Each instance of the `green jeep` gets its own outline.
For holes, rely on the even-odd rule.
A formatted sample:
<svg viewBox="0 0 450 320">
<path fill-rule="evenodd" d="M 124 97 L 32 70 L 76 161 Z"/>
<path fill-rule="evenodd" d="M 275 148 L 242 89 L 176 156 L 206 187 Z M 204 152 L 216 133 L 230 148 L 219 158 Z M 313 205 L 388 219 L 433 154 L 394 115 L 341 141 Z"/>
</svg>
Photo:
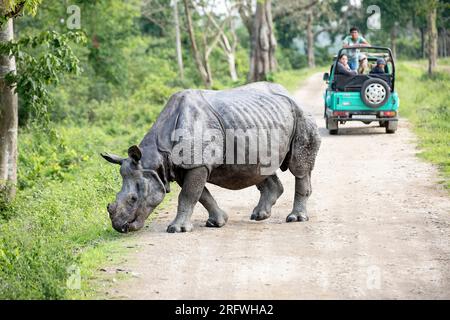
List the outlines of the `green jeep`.
<svg viewBox="0 0 450 320">
<path fill-rule="evenodd" d="M 365 125 L 378 120 L 380 127 L 385 127 L 386 133 L 395 133 L 397 128 L 398 118 L 399 98 L 395 89 L 395 65 L 390 48 L 369 46 L 371 47 L 345 48 L 340 50 L 331 67 L 330 73 L 325 73 L 323 79 L 329 84 L 324 95 L 325 105 L 324 117 L 326 121 L 326 126 L 330 134 L 337 135 L 339 124 L 344 124 L 348 121 L 362 121 Z M 350 57 L 355 56 L 360 57 L 364 54 L 367 58 L 369 66 L 376 64 L 377 59 L 383 58 L 386 62 L 384 73 L 368 74 L 359 74 L 351 76 L 342 74 L 335 74 L 338 58 L 341 54 L 345 54 Z"/>
</svg>

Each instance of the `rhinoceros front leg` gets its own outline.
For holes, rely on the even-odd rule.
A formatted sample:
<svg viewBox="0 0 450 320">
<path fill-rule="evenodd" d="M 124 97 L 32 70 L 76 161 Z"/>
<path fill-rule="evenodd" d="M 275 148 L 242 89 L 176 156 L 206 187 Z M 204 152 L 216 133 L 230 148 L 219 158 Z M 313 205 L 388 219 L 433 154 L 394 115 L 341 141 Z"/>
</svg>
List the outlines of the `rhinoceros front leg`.
<svg viewBox="0 0 450 320">
<path fill-rule="evenodd" d="M 228 219 L 228 215 L 224 211 L 218 207 L 217 203 L 210 193 L 208 189 L 205 187 L 199 200 L 200 202 L 205 208 L 209 212 L 209 217 L 206 223 L 206 227 L 221 227 L 225 225 Z"/>
<path fill-rule="evenodd" d="M 205 167 L 200 167 L 186 171 L 182 184 L 182 188 L 178 198 L 178 205 L 176 218 L 174 220 L 167 228 L 167 232 L 171 233 L 180 232 L 189 232 L 193 230 L 193 226 L 190 220 L 194 207 L 200 198 L 204 189 L 206 183 L 208 172 Z"/>
<path fill-rule="evenodd" d="M 286 220 L 287 222 L 302 221 L 308 221 L 309 219 L 307 212 L 306 204 L 309 197 L 312 191 L 311 184 L 311 171 L 303 177 L 296 177 L 295 186 L 295 192 L 293 208 L 291 213 L 287 216 Z"/>
<path fill-rule="evenodd" d="M 271 209 L 272 207 L 283 192 L 283 187 L 277 175 L 272 175 L 266 179 L 261 183 L 256 186 L 260 192 L 260 199 L 258 205 L 254 209 L 250 219 L 259 221 L 269 218 L 271 214 Z"/>
</svg>

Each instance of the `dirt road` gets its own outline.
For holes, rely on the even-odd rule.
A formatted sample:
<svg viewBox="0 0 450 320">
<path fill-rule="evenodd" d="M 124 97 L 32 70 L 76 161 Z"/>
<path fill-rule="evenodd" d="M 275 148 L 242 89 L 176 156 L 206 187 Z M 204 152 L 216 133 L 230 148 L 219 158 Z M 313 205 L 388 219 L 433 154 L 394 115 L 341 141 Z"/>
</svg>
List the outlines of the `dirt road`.
<svg viewBox="0 0 450 320">
<path fill-rule="evenodd" d="M 322 101 L 323 83 L 319 73 L 309 79 L 295 95 L 305 110 L 314 114 L 322 135 L 322 144 L 313 174 L 313 193 L 309 202 L 310 222 L 285 224 L 285 217 L 290 213 L 294 192 L 294 179 L 289 172 L 279 174 L 286 190 L 272 210 L 272 217 L 262 222 L 249 221 L 249 216 L 260 195 L 255 187 L 239 191 L 231 191 L 209 185 L 210 191 L 230 217 L 228 224 L 220 229 L 203 227 L 208 215 L 199 204 L 193 214 L 194 232 L 185 234 L 168 234 L 164 231 L 176 212 L 173 205 L 145 230 L 124 241 L 135 248 L 124 265 L 116 266 L 135 274 L 129 280 L 115 282 L 108 290 L 108 297 L 142 299 L 332 299 L 401 298 L 450 298 L 450 197 L 438 182 L 437 169 L 418 159 L 414 136 L 405 120 L 400 122 L 398 132 L 393 135 L 384 134 L 384 129 L 361 124 L 347 125 L 338 136 L 329 136 L 324 128 Z M 353 126 L 366 127 L 357 130 Z"/>
</svg>

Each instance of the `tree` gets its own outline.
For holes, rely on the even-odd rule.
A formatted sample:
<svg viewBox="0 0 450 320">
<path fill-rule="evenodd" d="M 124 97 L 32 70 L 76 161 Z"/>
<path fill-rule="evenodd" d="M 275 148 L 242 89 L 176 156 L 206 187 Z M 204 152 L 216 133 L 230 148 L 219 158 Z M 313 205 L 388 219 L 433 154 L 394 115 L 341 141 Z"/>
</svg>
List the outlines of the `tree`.
<svg viewBox="0 0 450 320">
<path fill-rule="evenodd" d="M 223 19 L 223 23 L 224 24 L 220 25 L 215 16 L 208 6 L 207 2 L 202 1 L 200 4 L 201 6 L 201 10 L 203 15 L 207 16 L 208 20 L 215 29 L 220 36 L 219 44 L 227 58 L 229 69 L 230 76 L 233 82 L 238 81 L 238 77 L 236 69 L 236 49 L 238 44 L 238 40 L 233 19 L 234 12 L 234 7 L 227 1 L 223 2 L 227 11 L 226 15 Z M 226 33 L 225 29 L 228 25 L 228 32 L 229 30 L 230 38 Z"/>
<path fill-rule="evenodd" d="M 438 48 L 437 47 L 437 36 L 438 38 L 437 31 L 436 23 L 437 15 L 437 1 L 430 1 L 430 6 L 427 13 L 427 19 L 428 39 L 429 43 L 428 46 L 429 50 L 428 55 L 429 55 L 428 60 L 429 60 L 428 67 L 428 72 L 430 75 L 434 73 L 437 65 Z"/>
<path fill-rule="evenodd" d="M 14 92 L 14 88 L 7 83 L 6 78 L 7 74 L 11 72 L 16 72 L 16 67 L 15 56 L 4 54 L 0 56 L 0 194 L 8 201 L 14 198 L 16 192 L 15 187 L 17 180 L 17 143 L 18 121 L 18 95 Z M 10 17 L 5 24 L 0 26 L 0 45 L 13 40 L 13 21 Z"/>
<path fill-rule="evenodd" d="M 313 30 L 314 18 L 313 10 L 309 9 L 307 12 L 307 20 L 306 18 L 307 24 L 306 32 L 307 36 L 307 46 L 308 66 L 309 68 L 313 68 L 315 67 L 315 63 L 314 42 L 314 34 Z"/>
<path fill-rule="evenodd" d="M 211 50 L 205 49 L 202 55 L 198 46 L 194 28 L 190 6 L 191 5 L 189 0 L 183 0 L 185 9 L 187 29 L 191 45 L 192 52 L 194 57 L 195 63 L 206 88 L 212 88 L 213 81 L 210 67 L 208 58 Z M 203 42 L 206 44 L 206 41 Z"/>
<path fill-rule="evenodd" d="M 175 29 L 176 47 L 177 61 L 179 70 L 179 74 L 182 81 L 184 78 L 184 69 L 183 64 L 182 49 L 180 33 L 179 15 L 178 10 L 178 0 L 173 0 L 173 9 L 174 21 Z"/>
<path fill-rule="evenodd" d="M 441 4 L 439 0 L 428 0 L 424 1 L 418 0 L 412 0 L 410 5 L 412 6 L 415 14 L 415 16 L 424 18 L 426 21 L 426 31 L 428 52 L 428 72 L 431 76 L 434 73 L 437 66 L 438 50 L 438 43 L 437 20 L 437 11 Z M 422 32 L 422 43 L 425 44 L 425 38 Z"/>
<path fill-rule="evenodd" d="M 13 35 L 13 18 L 19 15 L 24 11 L 34 13 L 39 1 L 32 0 L 27 2 L 21 1 L 9 7 L 0 7 L 0 143 L 0 195 L 3 201 L 10 202 L 16 194 L 17 172 L 17 151 L 18 115 L 18 94 L 21 98 L 21 107 L 38 115 L 46 115 L 47 107 L 52 101 L 47 86 L 58 83 L 61 73 L 80 73 L 79 62 L 68 45 L 68 41 L 83 42 L 84 35 L 74 32 L 69 32 L 65 36 L 53 31 L 45 31 L 35 37 L 23 37 L 15 41 Z M 39 46 L 45 47 L 39 55 Z"/>
<path fill-rule="evenodd" d="M 253 18 L 251 38 L 250 69 L 248 79 L 249 82 L 253 82 L 267 80 L 269 74 L 276 71 L 277 65 L 275 54 L 275 52 L 277 45 L 276 39 L 274 34 L 275 30 L 274 29 L 272 17 L 271 0 L 262 0 L 257 2 L 255 14 Z"/>
<path fill-rule="evenodd" d="M 159 37 L 167 37 L 167 30 L 171 30 L 171 26 L 174 25 L 175 37 L 175 45 L 178 68 L 179 75 L 182 80 L 184 79 L 184 67 L 182 53 L 182 48 L 180 26 L 180 22 L 178 0 L 143 0 L 142 3 L 141 10 L 142 18 L 147 20 L 148 25 L 145 31 Z"/>
<path fill-rule="evenodd" d="M 209 58 L 213 50 L 218 44 L 223 33 L 224 27 L 228 20 L 221 21 L 221 25 L 213 26 L 212 20 L 207 18 L 206 12 L 207 11 L 203 10 L 203 15 L 206 19 L 201 20 L 202 24 L 202 29 L 201 36 L 202 46 L 200 47 L 197 42 L 191 6 L 195 8 L 197 13 L 200 11 L 199 6 L 203 8 L 208 4 L 202 1 L 198 4 L 192 0 L 183 0 L 185 12 L 187 29 L 196 66 L 204 83 L 205 87 L 210 88 L 213 86 L 213 82 L 212 71 L 210 65 Z"/>
<path fill-rule="evenodd" d="M 16 191 L 15 187 L 17 180 L 17 142 L 18 120 L 18 97 L 14 90 L 13 85 L 7 82 L 7 75 L 16 73 L 16 66 L 15 57 L 9 53 L 0 54 L 0 155 L 0 196 L 8 201 L 14 198 Z M 0 47 L 12 40 L 14 36 L 13 27 L 13 19 L 25 11 L 34 14 L 38 5 L 41 0 L 25 0 L 21 1 L 14 0 L 0 2 Z"/>
<path fill-rule="evenodd" d="M 400 30 L 400 26 L 405 26 L 409 20 L 410 21 L 414 11 L 413 9 L 414 7 L 413 0 L 409 2 L 405 3 L 404 1 L 398 0 L 384 1 L 386 0 L 374 0 L 366 4 L 371 5 L 376 5 L 380 8 L 381 14 L 381 22 L 383 37 L 386 37 L 385 32 L 389 32 L 390 42 L 390 47 L 395 60 L 397 56 L 397 41 L 399 36 Z"/>
<path fill-rule="evenodd" d="M 323 32 L 328 32 L 333 31 L 342 26 L 342 21 L 339 21 L 337 16 L 329 1 L 311 0 L 282 0 L 274 9 L 274 14 L 276 21 L 281 21 L 283 25 L 288 25 L 293 36 L 296 37 L 304 32 L 306 40 L 306 50 L 308 65 L 311 68 L 315 67 L 315 46 L 316 38 Z"/>
</svg>

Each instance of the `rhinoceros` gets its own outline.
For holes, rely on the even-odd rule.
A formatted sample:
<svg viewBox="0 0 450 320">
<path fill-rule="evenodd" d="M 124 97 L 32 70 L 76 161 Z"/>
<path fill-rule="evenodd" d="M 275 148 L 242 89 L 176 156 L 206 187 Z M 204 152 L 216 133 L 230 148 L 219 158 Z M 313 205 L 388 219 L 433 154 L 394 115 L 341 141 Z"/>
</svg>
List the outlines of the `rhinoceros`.
<svg viewBox="0 0 450 320">
<path fill-rule="evenodd" d="M 122 233 L 141 229 L 150 213 L 161 203 L 166 193 L 170 192 L 170 182 L 175 181 L 181 186 L 176 217 L 167 228 L 168 233 L 193 231 L 193 226 L 190 220 L 195 205 L 199 201 L 209 213 L 206 227 L 223 227 L 229 216 L 218 205 L 206 186 L 207 182 L 228 189 L 236 190 L 255 185 L 260 192 L 260 198 L 249 219 L 260 221 L 269 217 L 272 207 L 283 192 L 283 187 L 276 173 L 279 168 L 283 171 L 289 169 L 295 178 L 295 191 L 293 209 L 286 218 L 287 222 L 308 221 L 306 204 L 311 192 L 311 173 L 320 144 L 320 137 L 314 120 L 305 114 L 283 86 L 266 82 L 258 82 L 227 90 L 184 90 L 172 95 L 152 127 L 138 146 L 134 145 L 129 148 L 127 158 L 107 153 L 102 153 L 103 158 L 112 163 L 119 164 L 123 183 L 115 201 L 107 206 L 113 228 Z"/>
</svg>

